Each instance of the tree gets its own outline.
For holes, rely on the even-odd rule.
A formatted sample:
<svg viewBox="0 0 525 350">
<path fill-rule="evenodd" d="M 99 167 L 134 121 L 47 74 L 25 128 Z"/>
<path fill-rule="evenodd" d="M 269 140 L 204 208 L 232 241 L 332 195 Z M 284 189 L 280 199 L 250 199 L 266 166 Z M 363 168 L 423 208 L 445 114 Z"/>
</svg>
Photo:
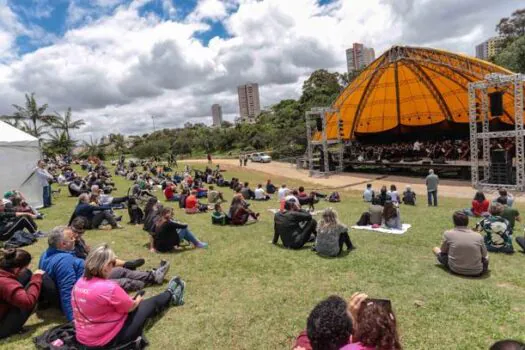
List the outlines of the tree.
<svg viewBox="0 0 525 350">
<path fill-rule="evenodd" d="M 119 154 L 123 152 L 126 147 L 125 137 L 121 134 L 110 134 L 109 137 L 109 142 L 114 148 L 115 152 Z"/>
<path fill-rule="evenodd" d="M 104 145 L 100 142 L 91 138 L 90 142 L 89 143 L 84 141 L 83 145 L 85 149 L 84 154 L 87 156 L 95 156 L 101 159 L 105 159 L 105 150 Z"/>
<path fill-rule="evenodd" d="M 496 56 L 494 59 L 495 63 L 517 73 L 525 73 L 525 36 L 523 36 L 515 40 L 498 54 Z"/>
<path fill-rule="evenodd" d="M 42 135 L 46 133 L 45 129 L 49 126 L 56 120 L 56 116 L 45 114 L 48 107 L 47 103 L 39 107 L 32 92 L 31 95 L 25 94 L 26 102 L 24 107 L 14 104 L 13 107 L 17 110 L 12 116 L 4 116 L 1 118 L 15 121 L 26 122 L 23 130 L 40 139 Z"/>
<path fill-rule="evenodd" d="M 303 84 L 303 92 L 299 102 L 301 103 L 303 110 L 308 110 L 313 107 L 322 107 L 331 105 L 343 88 L 339 82 L 339 73 L 331 73 L 323 69 L 313 72 L 312 74 Z"/>
<path fill-rule="evenodd" d="M 57 129 L 64 131 L 68 139 L 70 139 L 70 134 L 69 130 L 78 129 L 85 124 L 84 119 L 72 120 L 71 111 L 71 107 L 69 107 L 66 112 L 63 116 L 56 112 L 55 111 L 56 116 L 53 122 L 52 121 L 52 126 Z"/>
<path fill-rule="evenodd" d="M 69 154 L 76 145 L 76 141 L 72 140 L 67 134 L 65 130 L 58 131 L 55 129 L 54 134 L 50 135 L 50 139 L 45 142 L 45 153 L 50 154 L 48 155 L 60 154 L 62 155 Z"/>
<path fill-rule="evenodd" d="M 504 49 L 508 46 L 515 40 L 521 37 L 525 36 L 525 9 L 519 9 L 512 13 L 510 18 L 506 17 L 501 19 L 497 25 L 496 30 L 500 36 L 504 39 L 501 44 L 501 48 Z"/>
<path fill-rule="evenodd" d="M 346 87 L 362 73 L 364 69 L 358 69 L 360 70 L 355 70 L 351 72 L 345 73 L 338 73 L 339 82 L 342 87 L 344 88 Z"/>
</svg>

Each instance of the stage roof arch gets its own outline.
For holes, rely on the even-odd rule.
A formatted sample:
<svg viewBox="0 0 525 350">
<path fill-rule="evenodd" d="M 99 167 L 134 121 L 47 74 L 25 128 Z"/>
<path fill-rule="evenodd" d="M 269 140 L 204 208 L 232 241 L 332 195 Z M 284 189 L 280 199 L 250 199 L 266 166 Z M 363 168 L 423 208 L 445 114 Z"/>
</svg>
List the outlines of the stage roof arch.
<svg viewBox="0 0 525 350">
<path fill-rule="evenodd" d="M 437 49 L 395 46 L 378 58 L 351 82 L 333 103 L 332 107 L 339 111 L 343 125 L 343 139 L 353 139 L 358 135 L 371 135 L 395 129 L 399 127 L 418 127 L 439 124 L 446 121 L 453 123 L 469 123 L 468 83 L 483 80 L 486 75 L 492 73 L 513 74 L 513 72 L 488 62 L 474 58 Z M 501 123 L 513 125 L 514 106 L 513 91 L 505 90 L 503 96 L 504 115 L 500 119 Z M 338 137 L 337 115 L 329 115 L 327 122 L 327 139 L 334 139 Z"/>
</svg>

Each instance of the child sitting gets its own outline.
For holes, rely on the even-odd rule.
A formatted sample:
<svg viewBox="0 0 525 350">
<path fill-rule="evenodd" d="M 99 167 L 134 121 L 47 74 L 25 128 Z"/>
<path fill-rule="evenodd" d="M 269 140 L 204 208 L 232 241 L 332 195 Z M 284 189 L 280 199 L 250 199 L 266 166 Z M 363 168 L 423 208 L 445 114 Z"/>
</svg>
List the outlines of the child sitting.
<svg viewBox="0 0 525 350">
<path fill-rule="evenodd" d="M 222 209 L 220 203 L 216 203 L 214 207 L 214 211 L 211 216 L 212 222 L 212 224 L 217 225 L 227 225 L 229 220 L 229 219 Z"/>
</svg>

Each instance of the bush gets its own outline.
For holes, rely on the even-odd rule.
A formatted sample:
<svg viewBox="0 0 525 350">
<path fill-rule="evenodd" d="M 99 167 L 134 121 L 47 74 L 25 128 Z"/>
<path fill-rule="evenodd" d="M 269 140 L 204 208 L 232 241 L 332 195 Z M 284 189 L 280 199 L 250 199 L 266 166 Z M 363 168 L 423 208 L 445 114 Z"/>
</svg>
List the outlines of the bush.
<svg viewBox="0 0 525 350">
<path fill-rule="evenodd" d="M 133 147 L 132 153 L 137 157 L 142 159 L 149 158 L 157 156 L 161 156 L 169 152 L 169 146 L 165 141 L 161 140 L 156 140 L 154 141 L 149 141 L 134 148 Z"/>
</svg>

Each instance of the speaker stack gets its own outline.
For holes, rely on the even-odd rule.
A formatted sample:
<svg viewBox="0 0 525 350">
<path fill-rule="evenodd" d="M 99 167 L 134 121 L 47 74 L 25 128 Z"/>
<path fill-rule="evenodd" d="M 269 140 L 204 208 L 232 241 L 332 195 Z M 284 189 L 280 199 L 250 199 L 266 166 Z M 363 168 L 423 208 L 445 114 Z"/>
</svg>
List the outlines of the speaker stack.
<svg viewBox="0 0 525 350">
<path fill-rule="evenodd" d="M 512 184 L 512 159 L 510 156 L 508 151 L 504 149 L 496 149 L 491 151 L 491 161 L 490 174 L 492 183 L 501 184 Z"/>
</svg>

